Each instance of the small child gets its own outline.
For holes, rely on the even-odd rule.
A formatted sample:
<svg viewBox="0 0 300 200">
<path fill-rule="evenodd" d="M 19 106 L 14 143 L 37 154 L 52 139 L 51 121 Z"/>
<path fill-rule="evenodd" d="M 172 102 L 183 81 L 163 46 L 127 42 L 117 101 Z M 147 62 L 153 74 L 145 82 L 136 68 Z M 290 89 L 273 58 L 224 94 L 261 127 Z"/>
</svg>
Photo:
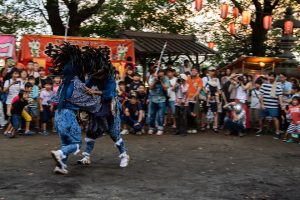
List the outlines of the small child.
<svg viewBox="0 0 300 200">
<path fill-rule="evenodd" d="M 44 87 L 41 92 L 40 97 L 40 103 L 41 121 L 42 135 L 48 135 L 47 128 L 47 122 L 48 124 L 51 120 L 53 107 L 51 103 L 50 105 L 49 102 L 53 94 L 51 82 L 49 81 L 50 82 L 45 82 Z"/>
<path fill-rule="evenodd" d="M 142 134 L 141 129 L 142 131 L 142 126 L 143 112 L 140 104 L 137 100 L 136 95 L 131 95 L 129 101 L 126 102 L 124 106 L 123 120 L 125 123 L 125 124 L 134 129 L 134 131 L 136 135 L 140 135 Z M 124 129 L 123 131 L 125 131 Z"/>
<path fill-rule="evenodd" d="M 36 82 L 34 76 L 29 76 L 27 81 L 33 85 L 32 90 L 29 94 L 28 99 L 28 103 L 29 103 L 27 107 L 27 111 L 31 116 L 33 120 L 34 124 L 34 128 L 37 130 L 39 127 L 39 122 L 38 117 L 39 119 L 38 101 L 39 95 L 39 87 L 34 83 Z"/>
<path fill-rule="evenodd" d="M 291 122 L 287 130 L 285 137 L 286 139 L 288 136 L 292 136 L 285 142 L 289 143 L 293 143 L 294 141 L 294 139 L 299 139 L 300 129 L 300 97 L 296 97 L 298 96 L 292 98 L 291 106 L 289 106 L 287 113 L 290 114 L 291 120 Z"/>
<path fill-rule="evenodd" d="M 19 97 L 19 99 L 12 104 L 11 115 L 12 113 L 11 122 L 11 123 L 13 127 L 11 133 L 8 135 L 10 139 L 15 137 L 15 133 L 18 129 L 20 125 L 21 117 L 22 113 L 24 110 L 24 109 L 28 104 L 27 100 L 28 96 L 28 92 L 27 94 L 24 90 L 21 90 L 18 95 Z"/>
<path fill-rule="evenodd" d="M 175 98 L 176 96 L 175 105 L 175 116 L 177 128 L 177 132 L 174 134 L 178 135 L 183 134 L 181 135 L 186 136 L 187 134 L 186 132 L 188 127 L 187 126 L 187 118 L 189 106 L 188 99 L 188 94 L 189 84 L 186 83 L 187 77 L 185 74 L 180 74 L 180 75 L 175 86 Z"/>
<path fill-rule="evenodd" d="M 231 116 L 230 118 L 226 117 L 225 120 L 225 127 L 229 129 L 230 132 L 225 135 L 237 134 L 241 137 L 245 136 L 246 117 L 246 113 L 244 109 L 243 108 L 242 104 L 234 102 L 232 102 L 230 103 L 225 105 L 224 108 L 224 109 L 228 109 L 233 112 L 231 112 Z"/>
</svg>

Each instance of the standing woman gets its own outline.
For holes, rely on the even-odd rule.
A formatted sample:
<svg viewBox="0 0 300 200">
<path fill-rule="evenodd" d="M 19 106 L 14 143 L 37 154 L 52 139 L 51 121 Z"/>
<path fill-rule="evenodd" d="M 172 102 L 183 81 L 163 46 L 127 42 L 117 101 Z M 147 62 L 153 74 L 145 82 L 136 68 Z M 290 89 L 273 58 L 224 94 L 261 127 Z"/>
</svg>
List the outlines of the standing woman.
<svg viewBox="0 0 300 200">
<path fill-rule="evenodd" d="M 249 92 L 252 88 L 252 81 L 251 83 L 252 78 L 251 76 L 245 74 L 241 76 L 239 76 L 237 82 L 238 82 L 236 90 L 236 102 L 237 102 L 241 103 L 246 113 L 246 129 L 249 129 L 250 127 L 250 112 L 249 108 L 247 104 L 249 96 Z"/>
</svg>

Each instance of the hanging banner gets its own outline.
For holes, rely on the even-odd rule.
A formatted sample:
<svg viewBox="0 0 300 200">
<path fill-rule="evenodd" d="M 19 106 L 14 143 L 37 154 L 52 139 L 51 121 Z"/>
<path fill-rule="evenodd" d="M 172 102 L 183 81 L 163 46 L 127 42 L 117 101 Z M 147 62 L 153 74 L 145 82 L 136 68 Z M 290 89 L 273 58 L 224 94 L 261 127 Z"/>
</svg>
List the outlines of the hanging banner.
<svg viewBox="0 0 300 200">
<path fill-rule="evenodd" d="M 68 42 L 74 45 L 78 45 L 80 48 L 84 48 L 86 46 L 96 47 L 96 48 L 100 47 L 104 48 L 105 47 L 109 48 L 112 54 L 110 55 L 112 63 L 118 63 L 125 62 L 128 57 L 132 58 L 133 62 L 135 62 L 134 45 L 133 40 L 115 39 L 106 39 L 100 38 L 98 39 L 94 38 L 72 37 L 67 37 L 67 42 Z M 26 60 L 45 59 L 47 63 L 51 62 L 51 58 L 46 55 L 59 45 L 63 44 L 64 40 L 64 36 L 52 36 L 30 35 L 23 35 L 21 42 L 21 60 L 26 62 Z"/>
<path fill-rule="evenodd" d="M 16 37 L 13 35 L 0 35 L 0 57 L 3 58 L 11 57 L 15 60 L 17 60 L 16 53 Z"/>
</svg>

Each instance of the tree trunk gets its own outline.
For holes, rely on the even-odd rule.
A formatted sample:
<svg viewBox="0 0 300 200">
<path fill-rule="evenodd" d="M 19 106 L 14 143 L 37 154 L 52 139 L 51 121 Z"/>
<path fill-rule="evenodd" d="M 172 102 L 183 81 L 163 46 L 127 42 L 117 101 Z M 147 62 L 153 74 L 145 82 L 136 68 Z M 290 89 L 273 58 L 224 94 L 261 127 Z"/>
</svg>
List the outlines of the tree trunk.
<svg viewBox="0 0 300 200">
<path fill-rule="evenodd" d="M 58 0 L 47 0 L 45 7 L 47 11 L 48 15 L 48 22 L 52 29 L 53 35 L 64 35 L 65 29 L 65 28 L 61 19 L 59 12 L 59 5 Z"/>
<path fill-rule="evenodd" d="M 257 13 L 255 21 L 251 24 L 252 30 L 252 37 L 251 35 L 252 43 L 252 50 L 253 56 L 265 56 L 266 51 L 266 47 L 264 43 L 266 39 L 266 36 L 267 32 L 263 27 L 263 15 Z"/>
<path fill-rule="evenodd" d="M 78 9 L 80 1 L 74 0 L 70 0 L 72 1 L 64 1 L 69 10 L 69 15 L 70 17 L 69 22 L 69 26 L 68 35 L 70 36 L 74 36 L 78 35 L 80 28 L 81 23 L 86 20 L 90 18 L 93 14 L 95 14 L 99 12 L 105 0 L 98 0 L 96 4 L 95 5 L 90 7 L 86 6 L 80 10 Z M 59 0 L 47 0 L 46 2 L 45 9 L 47 10 L 48 16 L 48 20 L 47 20 L 52 29 L 53 34 L 56 35 L 64 35 L 65 33 L 65 27 L 60 15 L 59 6 Z"/>
</svg>

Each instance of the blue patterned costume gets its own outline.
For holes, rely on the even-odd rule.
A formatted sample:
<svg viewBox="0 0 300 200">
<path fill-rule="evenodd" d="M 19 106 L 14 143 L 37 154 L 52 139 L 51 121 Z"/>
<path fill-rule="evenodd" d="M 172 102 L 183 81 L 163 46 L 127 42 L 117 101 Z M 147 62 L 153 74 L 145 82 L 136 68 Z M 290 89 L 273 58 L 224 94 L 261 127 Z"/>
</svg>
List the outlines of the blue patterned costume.
<svg viewBox="0 0 300 200">
<path fill-rule="evenodd" d="M 97 88 L 102 92 L 101 98 L 102 98 L 101 110 L 95 113 L 91 113 L 90 115 L 87 133 L 86 142 L 86 146 L 85 150 L 83 154 L 85 156 L 90 156 L 94 148 L 95 140 L 103 135 L 103 133 L 108 133 L 113 141 L 114 141 L 121 155 L 127 152 L 126 150 L 124 142 L 120 134 L 121 119 L 120 118 L 121 110 L 121 106 L 117 98 L 116 83 L 113 76 L 105 81 L 106 82 Z M 86 86 L 91 87 L 96 85 L 93 81 L 89 81 Z M 112 103 L 115 107 L 115 113 L 113 114 L 111 110 Z"/>
<path fill-rule="evenodd" d="M 101 108 L 101 97 L 86 94 L 86 88 L 85 84 L 81 82 L 77 76 L 73 76 L 71 80 L 66 80 L 59 89 L 56 96 L 54 97 L 52 101 L 58 103 L 58 108 L 55 114 L 54 122 L 57 131 L 60 137 L 61 145 L 61 149 L 62 155 L 60 155 L 63 163 L 59 162 L 60 159 L 57 159 L 58 156 L 52 155 L 58 163 L 56 163 L 60 166 L 65 166 L 68 156 L 73 153 L 76 154 L 80 151 L 80 147 L 82 143 L 81 128 L 78 122 L 76 117 L 76 113 L 79 109 L 87 111 L 92 113 L 99 112 Z"/>
</svg>

